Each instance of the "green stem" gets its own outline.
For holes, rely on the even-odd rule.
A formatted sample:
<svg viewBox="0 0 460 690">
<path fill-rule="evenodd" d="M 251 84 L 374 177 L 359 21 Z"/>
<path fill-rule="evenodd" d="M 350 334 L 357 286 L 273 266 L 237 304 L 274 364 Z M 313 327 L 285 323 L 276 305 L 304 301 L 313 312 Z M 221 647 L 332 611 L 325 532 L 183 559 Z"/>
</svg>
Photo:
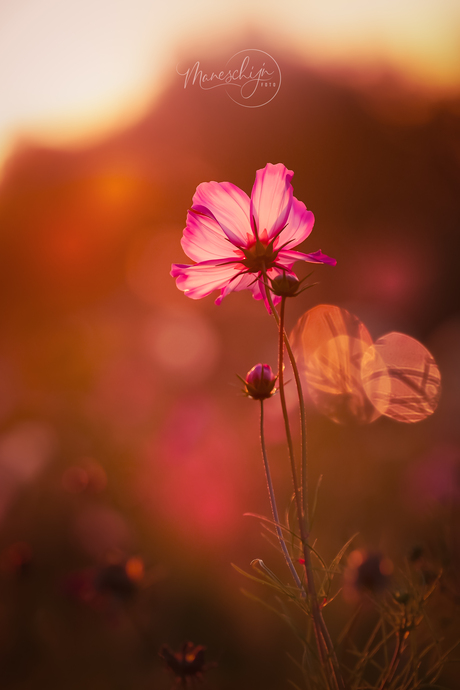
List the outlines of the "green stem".
<svg viewBox="0 0 460 690">
<path fill-rule="evenodd" d="M 318 652 L 324 668 L 327 663 L 327 652 L 320 619 L 320 612 L 311 563 L 311 557 L 308 542 L 308 535 L 304 518 L 302 501 L 298 486 L 297 474 L 288 414 L 285 396 L 284 375 L 284 338 L 285 334 L 284 323 L 286 298 L 282 297 L 279 318 L 279 358 L 278 365 L 279 389 L 289 451 L 297 512 L 305 565 L 307 587 L 309 594 L 310 604 Z M 275 314 L 274 305 L 270 304 L 272 310 Z"/>
<path fill-rule="evenodd" d="M 386 673 L 379 686 L 379 690 L 384 690 L 392 680 L 395 673 L 397 669 L 400 659 L 402 653 L 404 649 L 404 636 L 406 621 L 404 617 L 400 630 L 397 631 L 397 639 L 395 649 L 389 666 Z"/>
<path fill-rule="evenodd" d="M 285 332 L 284 336 L 286 348 L 294 375 L 298 395 L 300 415 L 301 437 L 301 492 L 303 511 L 307 534 L 309 535 L 310 525 L 308 503 L 308 485 L 307 462 L 307 445 L 306 422 L 306 413 L 304 400 L 301 382 L 296 360 L 293 353 L 287 334 Z"/>
<path fill-rule="evenodd" d="M 266 451 L 264 431 L 264 412 L 263 401 L 261 398 L 260 403 L 260 433 L 261 447 L 264 465 L 265 473 L 268 489 L 271 509 L 276 531 L 280 545 L 293 578 L 299 590 L 304 594 L 304 589 L 295 568 L 285 542 L 284 536 L 282 530 L 279 525 L 279 519 L 274 490 Z"/>
<path fill-rule="evenodd" d="M 301 495 L 299 491 L 299 487 L 292 439 L 285 395 L 283 354 L 284 352 L 283 340 L 284 332 L 284 318 L 285 298 L 282 299 L 279 320 L 279 342 L 278 365 L 278 378 L 280 399 L 284 421 L 292 476 L 294 488 L 294 494 L 298 519 L 301 524 L 300 528 L 302 543 L 307 536 L 304 527 L 303 521 L 301 518 L 303 512 L 302 508 Z M 272 313 L 277 313 L 271 303 Z"/>
<path fill-rule="evenodd" d="M 301 495 L 302 513 L 304 521 L 307 538 L 309 537 L 308 487 L 307 458 L 306 412 L 301 381 L 297 363 L 288 338 L 284 328 L 284 311 L 283 312 L 283 328 L 280 327 L 280 317 L 274 306 L 270 290 L 266 271 L 264 269 L 264 283 L 270 308 L 280 331 L 280 352 L 282 347 L 281 339 L 284 338 L 284 343 L 293 372 L 298 396 L 300 415 L 301 443 Z M 283 301 L 284 303 L 285 299 L 284 297 L 280 307 L 284 310 Z"/>
<path fill-rule="evenodd" d="M 304 556 L 306 575 L 306 580 L 317 646 L 321 662 L 326 665 L 326 655 L 319 617 L 319 609 L 311 565 L 310 551 L 308 545 L 308 535 L 306 534 L 301 497 L 299 490 L 290 425 L 285 396 L 283 354 L 284 356 L 284 320 L 285 298 L 282 298 L 280 316 L 274 306 L 267 280 L 266 272 L 264 272 L 265 284 L 267 296 L 271 310 L 279 326 L 279 348 L 278 367 L 279 389 L 282 411 L 285 426 L 289 457 L 294 488 L 294 495 Z"/>
<path fill-rule="evenodd" d="M 305 564 L 306 580 L 309 597 L 314 630 L 319 656 L 324 668 L 331 664 L 332 680 L 337 690 L 346 690 L 333 645 L 319 606 L 313 574 L 310 550 L 308 543 L 309 534 L 308 529 L 307 471 L 306 454 L 306 416 L 301 383 L 297 364 L 284 327 L 285 297 L 282 297 L 280 315 L 275 309 L 270 291 L 266 269 L 263 269 L 264 284 L 269 305 L 279 329 L 279 358 L 278 365 L 279 387 L 282 410 L 285 426 L 294 487 L 294 493 Z M 297 474 L 292 443 L 292 438 L 284 391 L 284 366 L 283 362 L 284 344 L 285 344 L 295 377 L 300 409 L 302 440 L 302 486 L 300 495 L 297 481 Z"/>
</svg>

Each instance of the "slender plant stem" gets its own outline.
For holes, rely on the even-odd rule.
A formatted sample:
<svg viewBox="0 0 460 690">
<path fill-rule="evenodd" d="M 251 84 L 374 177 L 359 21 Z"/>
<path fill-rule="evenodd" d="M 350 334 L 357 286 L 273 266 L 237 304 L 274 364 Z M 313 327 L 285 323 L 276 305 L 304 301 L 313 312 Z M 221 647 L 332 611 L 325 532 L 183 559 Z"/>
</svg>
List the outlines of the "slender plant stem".
<svg viewBox="0 0 460 690">
<path fill-rule="evenodd" d="M 280 399 L 285 425 L 286 435 L 294 489 L 294 494 L 298 518 L 301 525 L 301 535 L 302 543 L 306 537 L 307 539 L 302 518 L 303 509 L 302 511 L 301 495 L 299 491 L 299 487 L 292 439 L 285 395 L 283 354 L 284 350 L 284 329 L 282 325 L 284 321 L 285 298 L 281 303 L 281 309 L 279 319 L 279 342 L 278 365 L 278 378 Z"/>
<path fill-rule="evenodd" d="M 310 553 L 307 541 L 309 536 L 306 534 L 301 497 L 299 490 L 290 425 L 286 402 L 284 384 L 284 364 L 283 360 L 284 350 L 284 318 L 285 298 L 281 303 L 281 314 L 279 315 L 275 309 L 269 288 L 266 273 L 264 273 L 267 297 L 272 312 L 276 317 L 279 328 L 279 351 L 278 364 L 279 390 L 282 410 L 285 426 L 291 470 L 294 488 L 294 495 L 304 556 L 307 589 L 309 593 L 310 604 L 316 641 L 320 659 L 325 669 L 327 662 L 327 652 L 325 648 L 319 618 L 319 609 L 311 565 Z"/>
<path fill-rule="evenodd" d="M 300 415 L 301 437 L 301 491 L 303 511 L 307 534 L 309 535 L 310 527 L 310 523 L 308 503 L 308 485 L 307 462 L 307 444 L 306 421 L 306 413 L 304 400 L 301 382 L 296 360 L 293 353 L 289 340 L 286 333 L 284 333 L 284 338 L 287 351 L 294 375 L 298 395 Z"/>
<path fill-rule="evenodd" d="M 299 590 L 304 594 L 304 589 L 295 568 L 285 542 L 284 536 L 281 528 L 279 525 L 279 519 L 274 490 L 266 450 L 264 430 L 264 410 L 263 401 L 261 398 L 260 403 L 260 433 L 261 447 L 268 490 L 269 494 L 271 509 L 276 531 L 280 545 L 293 578 Z"/>
<path fill-rule="evenodd" d="M 307 589 L 309 593 L 310 604 L 318 650 L 324 668 L 327 668 L 327 659 L 330 639 L 327 631 L 322 622 L 322 616 L 319 608 L 311 561 L 311 556 L 308 541 L 309 536 L 306 529 L 306 524 L 301 495 L 298 489 L 297 475 L 294 456 L 284 388 L 284 342 L 285 334 L 284 323 L 286 298 L 282 297 L 279 316 L 279 356 L 278 369 L 280 397 L 285 424 L 291 463 L 291 468 L 295 490 L 295 497 L 301 538 L 303 547 Z"/>
<path fill-rule="evenodd" d="M 307 452 L 306 413 L 302 387 L 297 362 L 294 355 L 286 332 L 284 326 L 284 303 L 286 298 L 282 298 L 282 320 L 280 316 L 279 330 L 283 333 L 284 342 L 293 371 L 297 390 L 300 414 L 301 432 L 301 476 L 302 480 L 301 485 L 301 489 L 303 516 L 303 524 L 305 527 L 305 539 L 304 554 L 307 569 L 307 563 L 312 574 L 310 549 L 307 544 L 309 537 L 308 493 Z M 337 687 L 341 690 L 345 688 L 338 661 L 332 641 L 317 601 L 316 592 L 314 585 L 313 576 L 311 576 L 312 586 L 312 594 L 314 591 L 317 611 L 315 612 L 333 669 L 334 674 Z"/>
<path fill-rule="evenodd" d="M 400 630 L 399 629 L 397 633 L 397 640 L 394 652 L 389 666 L 386 673 L 379 686 L 379 690 L 384 690 L 392 680 L 395 673 L 399 664 L 400 659 L 401 655 L 404 650 L 404 641 L 405 639 L 404 634 L 405 626 L 406 622 L 404 617 Z"/>
<path fill-rule="evenodd" d="M 306 456 L 306 416 L 301 383 L 297 364 L 284 327 L 285 297 L 282 298 L 279 316 L 274 306 L 268 282 L 267 271 L 263 269 L 264 285 L 269 305 L 279 329 L 279 348 L 278 369 L 280 397 L 285 426 L 294 487 L 294 493 L 305 564 L 306 580 L 309 597 L 314 630 L 319 656 L 324 668 L 328 666 L 330 660 L 333 682 L 337 690 L 346 690 L 333 645 L 319 606 L 313 574 L 310 550 L 308 543 L 309 534 L 308 529 L 307 473 Z M 298 394 L 301 420 L 302 444 L 302 489 L 299 493 L 290 426 L 284 391 L 284 366 L 283 359 L 285 344 L 295 377 Z"/>
<path fill-rule="evenodd" d="M 306 412 L 301 381 L 296 360 L 283 324 L 283 329 L 280 328 L 280 317 L 274 306 L 268 282 L 268 277 L 265 269 L 263 272 L 264 280 L 264 284 L 270 308 L 280 331 L 280 341 L 283 336 L 289 360 L 291 364 L 295 380 L 299 403 L 301 438 L 301 497 L 303 518 L 305 523 L 307 536 L 309 535 L 308 485 L 307 456 Z"/>
</svg>

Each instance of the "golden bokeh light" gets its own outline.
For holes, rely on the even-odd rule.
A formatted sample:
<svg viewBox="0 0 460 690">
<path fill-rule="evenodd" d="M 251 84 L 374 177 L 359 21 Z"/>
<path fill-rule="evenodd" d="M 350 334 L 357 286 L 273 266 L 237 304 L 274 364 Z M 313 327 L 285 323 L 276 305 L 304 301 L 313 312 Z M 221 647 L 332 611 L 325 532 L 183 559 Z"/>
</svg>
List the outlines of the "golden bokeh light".
<svg viewBox="0 0 460 690">
<path fill-rule="evenodd" d="M 341 308 L 328 305 L 321 305 L 306 312 L 298 322 L 291 336 L 293 350 L 298 360 L 307 391 L 318 410 L 337 423 L 370 423 L 382 415 L 407 423 L 418 422 L 430 415 L 437 409 L 441 391 L 441 376 L 434 358 L 420 342 L 402 333 L 389 333 L 381 337 L 374 343 L 368 331 L 358 318 Z"/>
<path fill-rule="evenodd" d="M 374 421 L 380 414 L 369 401 L 362 386 L 360 371 L 362 357 L 372 343 L 372 339 L 364 324 L 346 310 L 330 305 L 319 305 L 304 314 L 294 329 L 291 340 L 309 395 L 320 411 L 337 423 L 353 422 L 364 423 Z"/>
<path fill-rule="evenodd" d="M 439 369 L 433 357 L 421 343 L 407 335 L 393 332 L 380 337 L 362 358 L 362 379 L 365 391 L 375 407 L 383 414 L 397 421 L 409 423 L 418 422 L 434 413 L 438 404 L 441 391 L 441 377 Z"/>
</svg>

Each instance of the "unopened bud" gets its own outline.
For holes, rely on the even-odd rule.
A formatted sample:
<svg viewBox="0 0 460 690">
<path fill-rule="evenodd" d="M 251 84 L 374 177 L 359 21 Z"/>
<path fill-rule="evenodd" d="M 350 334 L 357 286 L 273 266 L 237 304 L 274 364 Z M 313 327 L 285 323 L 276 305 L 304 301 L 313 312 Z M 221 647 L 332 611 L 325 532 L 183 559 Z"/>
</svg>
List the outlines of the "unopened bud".
<svg viewBox="0 0 460 690">
<path fill-rule="evenodd" d="M 258 400 L 263 400 L 269 398 L 275 391 L 275 384 L 277 378 L 268 364 L 257 364 L 249 371 L 244 381 L 246 394 L 252 398 Z"/>
<path fill-rule="evenodd" d="M 284 272 L 283 275 L 280 275 L 271 280 L 271 288 L 274 294 L 281 297 L 290 297 L 295 296 L 297 292 L 300 285 L 299 279 L 293 274 L 288 274 Z"/>
<path fill-rule="evenodd" d="M 393 593 L 393 595 L 394 599 L 399 603 L 403 605 L 405 605 L 410 601 L 411 597 L 410 593 L 406 591 L 397 591 Z"/>
</svg>

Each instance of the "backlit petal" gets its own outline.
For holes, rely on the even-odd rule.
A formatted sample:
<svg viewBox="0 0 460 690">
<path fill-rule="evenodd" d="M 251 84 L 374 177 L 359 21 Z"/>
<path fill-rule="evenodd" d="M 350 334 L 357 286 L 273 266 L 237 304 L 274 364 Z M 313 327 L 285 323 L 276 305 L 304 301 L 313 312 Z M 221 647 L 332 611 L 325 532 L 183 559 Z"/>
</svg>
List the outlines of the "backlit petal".
<svg viewBox="0 0 460 690">
<path fill-rule="evenodd" d="M 194 196 L 192 209 L 215 219 L 229 240 L 236 246 L 248 246 L 248 239 L 253 238 L 249 219 L 250 201 L 246 193 L 230 182 L 207 182 L 199 185 Z"/>
<path fill-rule="evenodd" d="M 215 304 L 220 304 L 225 297 L 232 292 L 236 291 L 240 291 L 249 288 L 252 283 L 256 280 L 256 276 L 252 274 L 245 273 L 235 277 L 234 279 L 230 281 L 226 287 L 222 289 L 220 296 L 216 299 Z"/>
<path fill-rule="evenodd" d="M 277 263 L 290 268 L 297 261 L 302 261 L 319 264 L 327 264 L 333 266 L 335 266 L 337 262 L 335 258 L 330 257 L 319 250 L 310 254 L 307 254 L 295 251 L 287 250 L 281 250 L 278 255 L 277 259 Z"/>
<path fill-rule="evenodd" d="M 220 258 L 231 258 L 235 249 L 222 229 L 215 219 L 196 213 L 190 209 L 187 216 L 187 225 L 184 231 L 181 243 L 184 252 L 193 260 L 199 262 Z"/>
<path fill-rule="evenodd" d="M 244 268 L 239 264 L 221 265 L 219 261 L 209 261 L 191 265 L 172 264 L 171 275 L 175 278 L 178 289 L 182 290 L 187 296 L 193 299 L 199 299 L 208 295 L 215 290 L 223 288 Z"/>
<path fill-rule="evenodd" d="M 286 223 L 291 209 L 293 194 L 290 182 L 294 173 L 281 164 L 273 165 L 268 163 L 265 168 L 257 171 L 251 197 L 250 211 L 251 215 L 251 223 L 254 222 L 259 237 L 272 239 Z"/>
<path fill-rule="evenodd" d="M 304 203 L 293 197 L 291 209 L 287 220 L 287 224 L 284 230 L 280 233 L 279 237 L 275 242 L 275 248 L 278 246 L 286 246 L 287 249 L 291 249 L 299 244 L 309 236 L 313 228 L 314 222 L 314 216 L 312 212 L 307 210 Z"/>
</svg>

